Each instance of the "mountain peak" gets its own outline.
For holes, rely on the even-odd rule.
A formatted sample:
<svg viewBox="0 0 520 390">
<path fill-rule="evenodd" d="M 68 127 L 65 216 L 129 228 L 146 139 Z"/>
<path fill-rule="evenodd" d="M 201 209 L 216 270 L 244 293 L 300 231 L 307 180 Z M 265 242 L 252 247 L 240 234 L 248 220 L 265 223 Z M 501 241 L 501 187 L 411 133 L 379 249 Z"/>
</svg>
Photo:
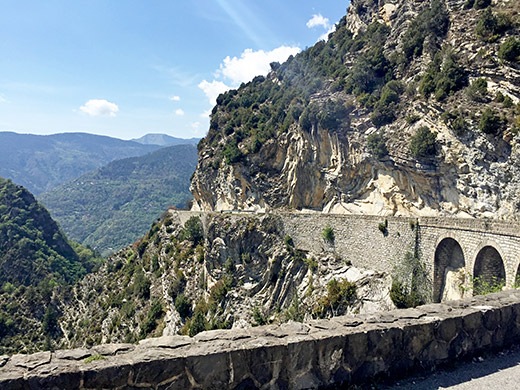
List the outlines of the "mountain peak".
<svg viewBox="0 0 520 390">
<path fill-rule="evenodd" d="M 199 142 L 200 138 L 194 138 L 186 139 L 173 137 L 166 134 L 156 133 L 149 133 L 141 137 L 130 140 L 145 145 L 173 146 L 175 145 L 188 144 L 192 144 L 196 145 Z"/>
</svg>

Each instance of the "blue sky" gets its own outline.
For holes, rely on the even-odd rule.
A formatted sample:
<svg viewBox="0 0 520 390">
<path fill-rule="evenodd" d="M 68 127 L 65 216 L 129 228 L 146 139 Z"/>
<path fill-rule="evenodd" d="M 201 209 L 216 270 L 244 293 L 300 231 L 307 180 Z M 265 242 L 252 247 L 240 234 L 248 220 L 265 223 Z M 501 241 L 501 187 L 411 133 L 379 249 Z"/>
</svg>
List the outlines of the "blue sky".
<svg viewBox="0 0 520 390">
<path fill-rule="evenodd" d="M 312 45 L 331 28 L 346 12 L 348 0 L 317 1 L 299 0 L 197 0 L 193 1 L 165 0 L 30 0 L 4 1 L 0 17 L 0 129 L 25 133 L 45 134 L 79 131 L 130 139 L 152 132 L 187 138 L 204 136 L 208 128 L 208 113 L 217 94 L 230 87 L 234 87 L 265 71 L 268 62 L 282 59 Z"/>
</svg>

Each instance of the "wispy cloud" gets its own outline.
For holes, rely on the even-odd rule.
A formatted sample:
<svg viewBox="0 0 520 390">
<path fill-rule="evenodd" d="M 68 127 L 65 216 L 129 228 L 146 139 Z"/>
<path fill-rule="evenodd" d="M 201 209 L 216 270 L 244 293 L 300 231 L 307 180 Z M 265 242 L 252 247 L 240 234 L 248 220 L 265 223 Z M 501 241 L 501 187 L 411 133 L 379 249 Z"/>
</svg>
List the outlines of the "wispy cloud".
<svg viewBox="0 0 520 390">
<path fill-rule="evenodd" d="M 190 73 L 182 70 L 178 67 L 171 67 L 160 65 L 155 65 L 151 68 L 165 75 L 166 78 L 173 84 L 180 87 L 185 88 L 194 85 L 200 77 L 199 75 Z"/>
<path fill-rule="evenodd" d="M 239 2 L 235 2 L 232 6 L 228 0 L 217 0 L 217 3 L 222 9 L 231 19 L 244 33 L 247 37 L 253 41 L 256 45 L 261 47 L 265 45 L 265 40 L 262 36 L 255 32 L 252 26 L 259 23 L 257 19 L 254 15 L 252 15 L 250 10 L 245 7 L 240 7 Z"/>
<path fill-rule="evenodd" d="M 173 101 L 177 101 L 177 102 L 181 100 L 179 96 L 173 96 L 169 97 L 169 100 Z"/>
<path fill-rule="evenodd" d="M 104 116 L 115 117 L 119 109 L 116 104 L 103 99 L 91 99 L 86 102 L 85 105 L 81 106 L 80 109 L 83 112 L 91 116 Z"/>
<path fill-rule="evenodd" d="M 175 112 L 176 115 L 179 116 L 184 116 L 185 112 L 181 109 L 177 109 Z"/>
<path fill-rule="evenodd" d="M 5 95 L 0 94 L 0 103 L 5 103 L 9 101 L 3 96 Z"/>
</svg>

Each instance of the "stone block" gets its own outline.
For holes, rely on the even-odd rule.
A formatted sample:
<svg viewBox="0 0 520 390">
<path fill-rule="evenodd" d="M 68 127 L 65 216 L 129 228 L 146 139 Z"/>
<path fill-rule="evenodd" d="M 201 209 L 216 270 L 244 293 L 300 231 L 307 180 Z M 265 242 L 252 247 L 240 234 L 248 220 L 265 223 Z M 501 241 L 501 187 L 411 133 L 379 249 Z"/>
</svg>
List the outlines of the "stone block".
<svg viewBox="0 0 520 390">
<path fill-rule="evenodd" d="M 89 389 L 115 388 L 125 386 L 129 384 L 129 380 L 132 369 L 130 364 L 119 361 L 102 360 L 98 360 L 90 363 L 83 363 L 84 367 L 79 367 L 83 373 L 83 387 Z"/>
</svg>

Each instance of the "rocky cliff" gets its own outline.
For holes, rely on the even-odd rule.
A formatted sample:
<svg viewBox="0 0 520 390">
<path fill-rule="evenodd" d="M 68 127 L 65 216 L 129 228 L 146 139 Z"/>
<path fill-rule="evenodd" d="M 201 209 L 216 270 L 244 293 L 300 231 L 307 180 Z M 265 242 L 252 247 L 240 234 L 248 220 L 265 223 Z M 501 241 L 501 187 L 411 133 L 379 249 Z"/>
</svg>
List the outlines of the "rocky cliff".
<svg viewBox="0 0 520 390">
<path fill-rule="evenodd" d="M 519 5 L 516 1 L 406 0 L 352 0 L 346 16 L 337 25 L 327 42 L 322 41 L 283 64 L 273 64 L 271 73 L 220 96 L 212 113 L 210 130 L 199 146 L 199 161 L 192 183 L 195 210 L 263 210 L 280 207 L 338 213 L 359 213 L 389 215 L 448 215 L 515 219 L 518 210 L 519 174 L 518 151 L 520 64 Z"/>
<path fill-rule="evenodd" d="M 100 343 L 121 342 L 133 342 L 147 337 L 182 334 L 192 336 L 204 330 L 248 327 L 292 320 L 301 321 L 350 313 L 367 313 L 395 308 L 390 298 L 391 278 L 389 274 L 353 266 L 351 262 L 339 255 L 330 241 L 333 237 L 313 237 L 308 240 L 314 243 L 312 251 L 300 249 L 287 232 L 281 217 L 276 215 L 212 214 L 188 217 L 171 209 L 159 222 L 155 223 L 146 237 L 111 257 L 99 272 L 88 275 L 63 297 L 60 322 L 63 332 L 62 336 L 53 340 L 54 346 L 65 347 L 93 346 Z"/>
</svg>

